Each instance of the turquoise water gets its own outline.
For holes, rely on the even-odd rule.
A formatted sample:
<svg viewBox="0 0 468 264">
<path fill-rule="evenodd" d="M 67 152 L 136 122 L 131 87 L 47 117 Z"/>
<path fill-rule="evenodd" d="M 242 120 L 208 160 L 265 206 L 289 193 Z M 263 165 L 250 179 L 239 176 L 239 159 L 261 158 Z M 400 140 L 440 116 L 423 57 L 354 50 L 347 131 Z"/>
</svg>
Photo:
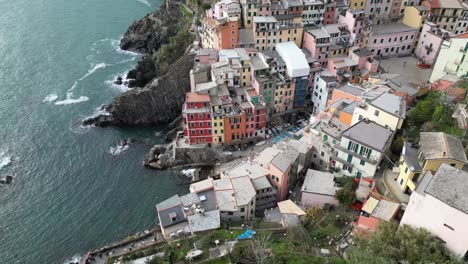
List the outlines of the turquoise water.
<svg viewBox="0 0 468 264">
<path fill-rule="evenodd" d="M 152 143 L 161 141 L 155 133 L 163 128 L 130 129 L 100 128 L 82 128 L 79 121 L 88 116 L 94 115 L 102 104 L 109 103 L 114 95 L 121 93 L 121 87 L 113 86 L 110 81 L 117 75 L 127 72 L 139 59 L 136 55 L 122 52 L 117 49 L 118 40 L 132 22 L 158 7 L 161 0 L 0 0 L 0 175 L 16 174 L 14 185 L 0 187 L 0 263 L 63 263 L 68 259 L 106 243 L 121 239 L 132 233 L 153 227 L 156 221 L 154 206 L 158 201 L 178 191 L 171 173 L 146 170 L 141 165 L 142 159 Z M 110 154 L 110 148 L 117 145 L 119 141 L 129 137 L 140 139 L 145 143 L 134 144 L 117 155 Z"/>
</svg>

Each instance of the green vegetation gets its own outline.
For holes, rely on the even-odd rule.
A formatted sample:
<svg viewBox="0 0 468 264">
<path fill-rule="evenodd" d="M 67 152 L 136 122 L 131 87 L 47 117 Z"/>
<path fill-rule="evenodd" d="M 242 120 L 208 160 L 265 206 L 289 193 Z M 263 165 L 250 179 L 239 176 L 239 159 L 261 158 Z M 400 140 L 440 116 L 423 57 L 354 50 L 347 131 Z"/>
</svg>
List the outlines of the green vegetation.
<svg viewBox="0 0 468 264">
<path fill-rule="evenodd" d="M 426 230 L 422 229 L 414 229 L 408 226 L 403 226 L 398 229 L 398 224 L 394 222 L 379 224 L 379 230 L 368 239 L 358 238 L 356 245 L 349 250 L 349 264 L 372 263 L 386 264 L 395 263 L 459 263 L 453 260 L 443 246 L 443 242 L 435 237 Z"/>
<path fill-rule="evenodd" d="M 349 206 L 353 204 L 355 200 L 355 194 L 353 178 L 351 177 L 340 177 L 342 178 L 337 178 L 336 182 L 340 185 L 341 189 L 336 191 L 335 196 L 340 203 L 345 206 Z"/>
<path fill-rule="evenodd" d="M 408 138 L 418 139 L 419 135 L 419 130 L 416 128 L 420 128 L 420 131 L 428 132 L 433 131 L 439 131 L 458 136 L 464 136 L 464 131 L 458 127 L 456 121 L 452 116 L 455 105 L 446 101 L 443 94 L 431 90 L 422 100 L 418 101 L 415 107 L 409 111 L 404 129 Z"/>
<path fill-rule="evenodd" d="M 160 75 L 164 75 L 169 69 L 171 65 L 184 55 L 187 48 L 193 42 L 194 38 L 193 34 L 192 34 L 185 28 L 181 28 L 175 36 L 171 37 L 168 44 L 162 46 L 154 55 L 155 64 L 159 71 Z"/>
</svg>

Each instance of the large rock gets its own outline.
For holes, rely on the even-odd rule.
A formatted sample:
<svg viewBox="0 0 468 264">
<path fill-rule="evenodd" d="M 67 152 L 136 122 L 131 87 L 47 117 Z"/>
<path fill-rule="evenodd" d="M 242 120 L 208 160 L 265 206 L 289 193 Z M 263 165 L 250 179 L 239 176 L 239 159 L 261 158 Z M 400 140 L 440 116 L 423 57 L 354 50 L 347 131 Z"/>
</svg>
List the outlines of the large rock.
<svg viewBox="0 0 468 264">
<path fill-rule="evenodd" d="M 178 5 L 170 5 L 167 9 L 164 2 L 158 10 L 133 23 L 128 29 L 121 40 L 120 45 L 121 49 L 142 53 L 146 53 L 151 54 L 160 48 L 162 44 L 168 43 L 169 37 L 175 35 L 178 30 L 178 23 L 182 16 Z"/>
<path fill-rule="evenodd" d="M 189 74 L 194 64 L 194 54 L 187 54 L 172 65 L 167 74 L 162 77 L 155 80 L 143 88 L 139 88 L 128 91 L 114 98 L 113 102 L 104 108 L 109 113 L 105 115 L 101 115 L 83 121 L 83 125 L 94 125 L 103 127 L 112 125 L 117 126 L 154 125 L 166 124 L 171 122 L 180 116 L 183 103 L 185 99 L 185 93 L 190 91 L 190 79 Z"/>
</svg>

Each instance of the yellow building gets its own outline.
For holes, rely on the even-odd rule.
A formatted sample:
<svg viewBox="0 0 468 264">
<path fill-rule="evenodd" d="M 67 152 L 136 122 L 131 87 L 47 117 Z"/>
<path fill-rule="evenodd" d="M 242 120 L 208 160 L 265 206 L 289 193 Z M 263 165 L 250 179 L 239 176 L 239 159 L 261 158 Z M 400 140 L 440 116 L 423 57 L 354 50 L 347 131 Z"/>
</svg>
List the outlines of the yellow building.
<svg viewBox="0 0 468 264">
<path fill-rule="evenodd" d="M 411 193 L 415 189 L 422 178 L 423 173 L 429 170 L 433 172 L 437 171 L 441 164 L 447 164 L 458 169 L 462 169 L 468 162 L 461 140 L 454 136 L 448 135 L 442 132 L 420 132 L 420 142 L 419 146 L 405 142 L 400 159 L 399 173 L 397 181 L 402 190 L 407 193 Z"/>
<path fill-rule="evenodd" d="M 287 19 L 279 20 L 272 16 L 267 16 L 263 17 L 253 17 L 254 25 L 253 29 L 254 33 L 254 40 L 255 48 L 260 51 L 265 50 L 274 50 L 276 44 L 279 43 L 293 41 L 299 47 L 301 46 L 302 42 L 303 29 L 302 18 L 303 17 L 299 16 Z"/>
<path fill-rule="evenodd" d="M 422 24 L 423 25 L 428 12 L 428 8 L 424 6 L 406 6 L 404 10 L 403 23 L 404 24 L 413 28 L 418 29 L 422 28 Z"/>
<path fill-rule="evenodd" d="M 274 105 L 274 113 L 279 113 L 287 111 L 293 109 L 294 93 L 294 89 L 295 83 L 290 81 L 291 80 L 287 80 L 283 83 L 279 84 L 277 84 L 275 88 Z"/>
<path fill-rule="evenodd" d="M 349 4 L 349 8 L 352 9 L 364 10 L 366 6 L 366 0 L 350 0 Z"/>
</svg>

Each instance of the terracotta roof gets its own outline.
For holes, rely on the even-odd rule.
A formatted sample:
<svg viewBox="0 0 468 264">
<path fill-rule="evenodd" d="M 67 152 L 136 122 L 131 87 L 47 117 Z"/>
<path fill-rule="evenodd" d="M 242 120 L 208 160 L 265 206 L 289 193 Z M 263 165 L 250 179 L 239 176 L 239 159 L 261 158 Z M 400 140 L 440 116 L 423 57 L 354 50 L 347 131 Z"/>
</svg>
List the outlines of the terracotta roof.
<svg viewBox="0 0 468 264">
<path fill-rule="evenodd" d="M 210 102 L 210 98 L 208 94 L 204 94 L 190 93 L 186 93 L 186 102 Z"/>
</svg>

